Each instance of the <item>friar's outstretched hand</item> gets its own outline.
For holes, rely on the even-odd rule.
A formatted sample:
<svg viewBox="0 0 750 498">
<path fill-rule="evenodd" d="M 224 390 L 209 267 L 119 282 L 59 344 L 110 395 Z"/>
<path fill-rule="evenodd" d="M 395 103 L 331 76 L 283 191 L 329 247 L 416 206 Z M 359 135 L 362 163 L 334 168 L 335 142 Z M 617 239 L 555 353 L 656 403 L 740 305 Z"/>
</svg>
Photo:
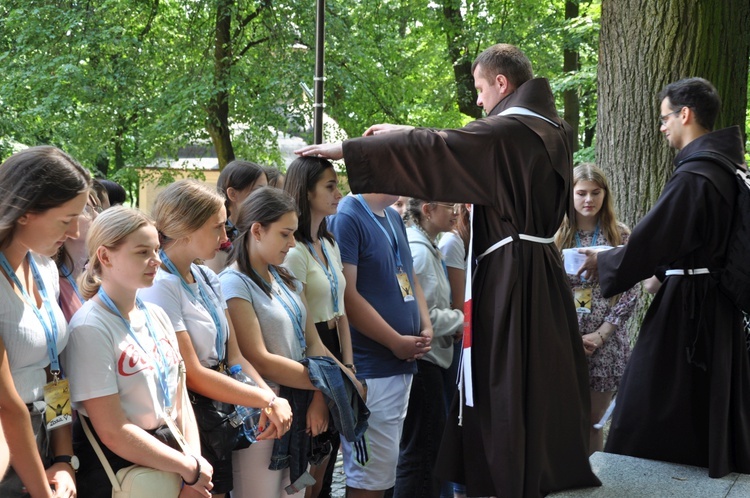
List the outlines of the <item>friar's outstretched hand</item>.
<svg viewBox="0 0 750 498">
<path fill-rule="evenodd" d="M 582 277 L 590 281 L 598 281 L 598 264 L 597 255 L 598 251 L 584 248 L 580 248 L 578 252 L 586 255 L 586 259 L 577 272 L 577 276 Z"/>
<path fill-rule="evenodd" d="M 373 125 L 366 130 L 363 134 L 363 136 L 379 135 L 396 131 L 408 131 L 414 128 L 413 126 L 405 125 L 396 125 L 385 123 Z"/>
<path fill-rule="evenodd" d="M 303 156 L 319 157 L 332 160 L 339 160 L 343 158 L 343 150 L 342 145 L 339 141 L 338 143 L 322 144 L 310 145 L 294 151 L 295 154 Z"/>
</svg>

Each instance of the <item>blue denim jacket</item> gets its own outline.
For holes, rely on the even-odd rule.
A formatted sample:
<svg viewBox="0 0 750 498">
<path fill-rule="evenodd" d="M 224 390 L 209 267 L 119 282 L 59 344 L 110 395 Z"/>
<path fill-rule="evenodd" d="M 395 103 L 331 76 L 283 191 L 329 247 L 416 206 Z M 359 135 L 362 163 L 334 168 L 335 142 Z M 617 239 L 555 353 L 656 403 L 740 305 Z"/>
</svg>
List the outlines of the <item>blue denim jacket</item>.
<svg viewBox="0 0 750 498">
<path fill-rule="evenodd" d="M 356 441 L 363 436 L 368 426 L 367 420 L 370 413 L 351 380 L 341 370 L 334 360 L 328 357 L 308 357 L 300 361 L 308 370 L 311 383 L 323 394 L 327 402 L 332 423 L 336 430 L 350 442 Z M 280 470 L 290 466 L 290 479 L 292 484 L 287 491 L 295 491 L 305 487 L 308 461 L 308 455 L 311 444 L 310 437 L 306 432 L 306 411 L 312 399 L 313 391 L 292 388 L 281 385 L 279 396 L 287 399 L 292 408 L 293 416 L 291 429 L 280 439 L 275 442 L 269 470 Z"/>
</svg>

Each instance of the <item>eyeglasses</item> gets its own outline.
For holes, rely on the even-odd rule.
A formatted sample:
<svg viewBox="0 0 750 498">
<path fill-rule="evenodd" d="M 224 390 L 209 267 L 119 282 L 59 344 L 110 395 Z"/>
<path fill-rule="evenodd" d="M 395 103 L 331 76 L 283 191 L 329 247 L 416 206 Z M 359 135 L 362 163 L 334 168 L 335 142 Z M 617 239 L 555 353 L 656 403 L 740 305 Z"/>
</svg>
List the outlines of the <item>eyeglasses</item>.
<svg viewBox="0 0 750 498">
<path fill-rule="evenodd" d="M 93 221 L 96 217 L 96 216 L 102 212 L 102 206 L 93 206 L 89 204 L 86 204 L 82 213 L 82 215 Z"/>
<path fill-rule="evenodd" d="M 665 126 L 667 122 L 669 116 L 679 114 L 683 108 L 679 108 L 681 109 L 666 114 L 664 115 L 660 115 L 659 117 L 661 125 Z"/>
<path fill-rule="evenodd" d="M 453 214 L 458 214 L 459 208 L 459 204 L 449 203 L 445 203 L 437 202 L 434 204 L 451 209 Z"/>
</svg>

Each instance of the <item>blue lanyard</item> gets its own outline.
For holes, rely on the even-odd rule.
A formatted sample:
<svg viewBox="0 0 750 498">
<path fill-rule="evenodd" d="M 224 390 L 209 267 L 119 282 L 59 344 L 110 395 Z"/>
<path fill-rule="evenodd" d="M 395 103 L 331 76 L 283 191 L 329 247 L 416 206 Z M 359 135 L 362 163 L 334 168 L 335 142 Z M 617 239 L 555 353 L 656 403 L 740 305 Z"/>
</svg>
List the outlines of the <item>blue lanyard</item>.
<svg viewBox="0 0 750 498">
<path fill-rule="evenodd" d="M 596 246 L 597 244 L 598 238 L 600 231 L 600 224 L 597 222 L 590 246 Z M 577 231 L 576 230 L 575 235 L 576 247 L 582 247 L 581 241 Z"/>
<path fill-rule="evenodd" d="M 312 244 L 308 240 L 306 243 L 307 247 L 324 272 L 328 280 L 332 297 L 335 316 L 339 315 L 338 283 L 338 278 L 335 270 L 333 266 L 333 262 L 328 253 L 325 246 L 325 241 L 319 238 L 324 256 L 328 263 L 328 267 L 321 261 Z"/>
<path fill-rule="evenodd" d="M 281 289 L 289 303 L 282 298 L 281 293 L 276 293 L 278 300 L 284 308 L 292 323 L 294 330 L 303 352 L 306 350 L 306 342 L 304 334 L 304 328 L 302 322 L 302 312 L 287 286 L 274 268 L 270 265 L 269 269 L 273 277 L 277 284 Z M 269 289 L 273 290 L 272 285 L 265 281 L 265 279 L 253 269 L 254 272 Z M 293 307 L 294 311 L 290 308 Z"/>
<path fill-rule="evenodd" d="M 179 277 L 183 289 L 195 300 L 199 300 L 203 306 L 210 314 L 216 329 L 215 345 L 219 362 L 224 360 L 225 353 L 224 348 L 224 344 L 228 335 L 228 325 L 225 320 L 221 320 L 221 316 L 213 302 L 210 298 L 202 284 L 200 279 L 196 277 L 196 273 L 193 270 L 193 266 L 191 263 L 191 272 L 195 280 L 199 290 L 199 298 L 192 290 L 163 249 L 161 249 L 159 254 L 162 261 L 170 273 Z"/>
<path fill-rule="evenodd" d="M 141 343 L 135 333 L 129 321 L 123 317 L 119 310 L 111 299 L 106 293 L 102 287 L 99 287 L 98 296 L 111 312 L 120 318 L 125 325 L 129 335 L 154 363 L 156 368 L 160 387 L 162 391 L 167 409 L 171 408 L 172 402 L 169 390 L 168 383 L 169 365 L 156 334 L 147 309 L 140 299 L 136 298 L 136 307 L 143 312 L 145 316 L 147 329 L 152 339 L 159 354 L 160 359 L 152 358 L 149 352 Z"/>
<path fill-rule="evenodd" d="M 80 292 L 80 291 L 76 282 L 72 277 L 72 273 L 65 264 L 62 264 L 61 270 L 67 280 L 73 289 L 75 293 L 81 302 L 81 303 L 85 303 L 86 301 Z"/>
<path fill-rule="evenodd" d="M 21 290 L 24 300 L 33 310 L 44 330 L 47 344 L 47 350 L 50 362 L 50 371 L 56 380 L 60 373 L 60 368 L 59 357 L 57 348 L 58 330 L 57 320 L 47 293 L 45 285 L 35 261 L 30 253 L 27 253 L 27 258 L 35 282 L 47 315 L 49 319 L 49 324 L 44 318 L 36 303 L 27 292 L 18 278 L 15 272 L 11 267 L 4 253 L 0 252 L 0 264 L 5 272 L 13 281 L 17 287 Z"/>
<path fill-rule="evenodd" d="M 386 238 L 391 246 L 393 247 L 396 260 L 397 268 L 399 272 L 403 270 L 403 266 L 398 245 L 398 239 L 390 217 L 389 217 L 385 211 L 385 217 L 388 223 L 393 236 L 393 241 L 385 228 L 377 219 L 367 203 L 362 196 L 362 194 L 358 194 L 356 197 L 362 205 L 370 217 L 374 222 L 386 236 Z"/>
</svg>

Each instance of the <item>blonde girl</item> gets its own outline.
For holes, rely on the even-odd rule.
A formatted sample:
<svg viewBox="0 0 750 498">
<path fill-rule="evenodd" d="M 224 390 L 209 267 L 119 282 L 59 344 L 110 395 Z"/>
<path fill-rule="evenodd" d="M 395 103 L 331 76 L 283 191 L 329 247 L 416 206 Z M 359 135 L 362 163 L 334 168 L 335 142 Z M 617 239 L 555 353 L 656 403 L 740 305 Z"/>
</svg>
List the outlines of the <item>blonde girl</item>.
<svg viewBox="0 0 750 498">
<path fill-rule="evenodd" d="M 576 303 L 579 327 L 589 365 L 591 400 L 590 452 L 601 451 L 603 447 L 603 435 L 601 430 L 594 429 L 593 425 L 600 420 L 616 392 L 630 352 L 629 340 L 625 326 L 636 305 L 638 290 L 634 288 L 612 299 L 603 298 L 598 284 L 574 275 L 567 275 Z M 607 180 L 602 171 L 592 164 L 581 164 L 574 169 L 574 183 L 573 190 L 575 214 L 573 218 L 566 218 L 556 235 L 556 243 L 559 249 L 596 246 L 616 246 L 627 243 L 630 231 L 625 225 L 617 221 Z"/>
<path fill-rule="evenodd" d="M 162 309 L 137 298 L 137 291 L 152 285 L 160 263 L 157 231 L 150 219 L 137 210 L 116 205 L 99 215 L 90 228 L 87 241 L 89 263 L 80 283 L 80 290 L 86 301 L 71 320 L 71 337 L 66 356 L 73 405 L 80 413 L 74 429 L 75 448 L 80 460 L 78 497 L 110 497 L 112 487 L 102 465 L 82 429 L 81 418 L 90 426 L 114 471 L 135 464 L 179 474 L 184 484 L 180 496 L 210 496 L 212 467 L 200 454 L 198 432 L 189 405 L 183 405 L 184 393 L 178 390 L 178 379 L 181 362 L 177 339 L 168 317 Z M 186 452 L 177 443 L 173 431 L 168 428 L 173 423 L 182 428 L 189 447 Z"/>
<path fill-rule="evenodd" d="M 272 423 L 258 439 L 273 439 L 285 434 L 291 423 L 291 409 L 286 400 L 278 398 L 256 371 L 240 353 L 234 328 L 226 310 L 226 305 L 218 278 L 212 270 L 193 261 L 213 258 L 227 239 L 225 231 L 226 211 L 222 195 L 195 180 L 182 180 L 172 184 L 157 196 L 152 212 L 162 245 L 160 256 L 162 263 L 157 272 L 153 286 L 141 290 L 139 294 L 144 301 L 153 303 L 165 310 L 175 330 L 181 354 L 186 364 L 188 386 L 199 424 L 203 455 L 214 467 L 213 494 L 221 496 L 232 490 L 232 448 L 225 444 L 229 438 L 216 432 L 233 433 L 230 424 L 215 420 L 214 402 L 262 408 L 259 426 L 265 428 L 267 420 Z M 230 365 L 241 365 L 243 371 L 256 382 L 256 387 L 239 382 L 222 372 Z"/>
</svg>

